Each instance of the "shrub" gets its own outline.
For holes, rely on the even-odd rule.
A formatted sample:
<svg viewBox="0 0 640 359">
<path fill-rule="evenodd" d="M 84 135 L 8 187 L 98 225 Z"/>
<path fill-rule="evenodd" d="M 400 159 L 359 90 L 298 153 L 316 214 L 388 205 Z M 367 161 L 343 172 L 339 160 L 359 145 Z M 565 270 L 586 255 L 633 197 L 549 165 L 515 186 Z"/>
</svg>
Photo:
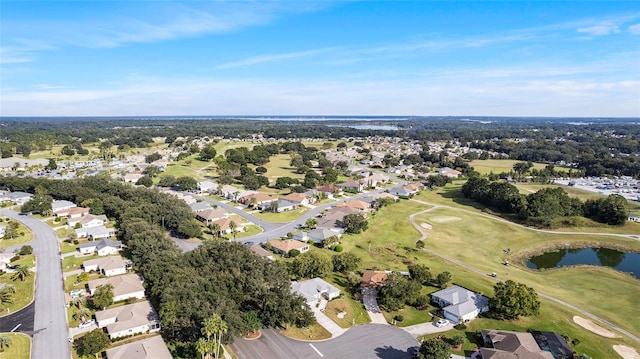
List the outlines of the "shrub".
<svg viewBox="0 0 640 359">
<path fill-rule="evenodd" d="M 396 320 L 398 322 L 402 322 L 404 319 L 403 315 L 397 314 L 399 315 L 394 316 L 394 320 Z"/>
<path fill-rule="evenodd" d="M 293 258 L 294 257 L 298 257 L 296 256 L 300 255 L 300 251 L 296 249 L 294 249 L 289 252 L 289 256 Z"/>
<path fill-rule="evenodd" d="M 467 325 L 465 323 L 461 322 L 457 324 L 453 327 L 458 330 L 463 330 L 467 329 Z"/>
<path fill-rule="evenodd" d="M 74 245 L 78 245 L 79 244 L 79 240 L 75 239 L 74 238 L 73 243 Z"/>
<path fill-rule="evenodd" d="M 423 249 L 425 246 L 424 241 L 420 240 L 416 241 L 416 248 L 421 249 Z"/>
<path fill-rule="evenodd" d="M 571 342 L 572 346 L 576 346 L 576 345 L 580 344 L 580 340 L 577 338 L 575 338 L 571 340 Z"/>
<path fill-rule="evenodd" d="M 334 246 L 334 251 L 338 252 L 342 252 L 343 250 L 343 246 L 339 244 Z"/>
<path fill-rule="evenodd" d="M 59 217 L 55 217 L 54 222 L 60 222 L 61 218 Z"/>
<path fill-rule="evenodd" d="M 23 245 L 18 253 L 20 255 L 29 255 L 33 253 L 33 249 L 32 246 L 28 245 Z"/>
<path fill-rule="evenodd" d="M 14 262 L 21 259 L 21 256 L 20 255 L 16 255 L 10 259 L 10 262 Z"/>
</svg>

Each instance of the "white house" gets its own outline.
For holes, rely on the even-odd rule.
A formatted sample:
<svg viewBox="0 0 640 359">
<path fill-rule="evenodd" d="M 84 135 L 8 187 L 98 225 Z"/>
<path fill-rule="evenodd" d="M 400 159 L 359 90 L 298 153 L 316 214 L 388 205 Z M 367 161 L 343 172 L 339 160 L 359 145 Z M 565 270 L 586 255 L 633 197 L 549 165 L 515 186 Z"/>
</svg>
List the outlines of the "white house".
<svg viewBox="0 0 640 359">
<path fill-rule="evenodd" d="M 124 260 L 121 256 L 117 255 L 118 256 L 106 256 L 108 257 L 94 259 L 83 262 L 82 266 L 85 272 L 95 271 L 100 273 L 106 276 L 112 276 L 117 275 L 126 274 L 131 265 L 130 261 Z"/>
<path fill-rule="evenodd" d="M 450 287 L 433 293 L 431 295 L 432 302 L 441 307 L 443 310 L 445 318 L 454 323 L 469 321 L 475 318 L 480 314 L 489 310 L 489 299 L 486 297 L 459 286 L 454 285 Z"/>
<path fill-rule="evenodd" d="M 199 192 L 213 192 L 217 190 L 218 186 L 218 184 L 214 182 L 210 181 L 202 181 L 197 184 L 197 188 Z"/>
<path fill-rule="evenodd" d="M 113 286 L 114 302 L 125 300 L 131 298 L 141 299 L 145 298 L 144 289 L 142 285 L 142 281 L 140 276 L 136 274 L 125 274 L 127 275 L 122 275 L 92 280 L 87 282 L 90 294 L 94 294 L 98 286 L 110 284 Z"/>
<path fill-rule="evenodd" d="M 117 254 L 117 253 L 122 247 L 122 243 L 119 241 L 114 241 L 105 237 L 104 239 L 79 244 L 79 250 L 81 254 L 91 254 L 97 251 L 99 256 L 104 256 Z"/>
<path fill-rule="evenodd" d="M 317 302 L 323 298 L 327 300 L 331 300 L 340 296 L 340 290 L 327 282 L 319 278 L 315 278 L 300 282 L 294 281 L 291 284 L 291 290 L 299 294 L 304 297 L 307 303 L 311 305 Z"/>
<path fill-rule="evenodd" d="M 140 340 L 106 350 L 106 359 L 171 359 L 173 358 L 164 341 L 160 335 L 157 335 L 152 337 Z"/>
<path fill-rule="evenodd" d="M 4 238 L 4 234 L 5 236 L 7 226 L 2 225 L 1 227 L 0 225 L 0 238 Z"/>
<path fill-rule="evenodd" d="M 109 228 L 102 226 L 96 226 L 98 227 L 93 227 L 76 229 L 75 232 L 77 237 L 80 238 L 90 237 L 94 239 L 105 239 L 111 237 L 115 235 L 115 229 Z"/>
<path fill-rule="evenodd" d="M 95 313 L 97 324 L 99 328 L 106 328 L 107 334 L 111 339 L 138 334 L 149 332 L 156 332 L 160 330 L 160 321 L 159 317 L 148 301 L 146 301 L 101 311 Z"/>
<path fill-rule="evenodd" d="M 16 191 L 18 192 L 13 192 L 0 196 L 0 202 L 8 201 L 18 205 L 22 205 L 32 199 L 33 195 L 25 192 Z"/>
<path fill-rule="evenodd" d="M 77 207 L 75 203 L 65 200 L 54 200 L 52 203 L 52 212 L 55 214 L 61 211 L 70 209 L 76 207 Z"/>
<path fill-rule="evenodd" d="M 81 217 L 73 218 L 69 218 L 67 223 L 70 228 L 75 227 L 79 223 L 82 228 L 87 228 L 94 227 L 103 226 L 107 223 L 108 219 L 105 215 L 95 215 L 87 214 Z"/>
</svg>

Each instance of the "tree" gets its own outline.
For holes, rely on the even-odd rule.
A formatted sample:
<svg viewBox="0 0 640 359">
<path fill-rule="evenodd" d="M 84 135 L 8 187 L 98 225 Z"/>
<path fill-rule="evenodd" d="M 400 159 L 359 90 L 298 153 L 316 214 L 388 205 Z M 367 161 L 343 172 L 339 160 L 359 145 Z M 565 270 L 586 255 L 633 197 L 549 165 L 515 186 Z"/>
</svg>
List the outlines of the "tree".
<svg viewBox="0 0 640 359">
<path fill-rule="evenodd" d="M 13 296 L 15 293 L 15 287 L 12 285 L 5 285 L 4 287 L 0 288 L 0 304 L 5 305 L 5 306 L 13 303 Z"/>
<path fill-rule="evenodd" d="M 229 229 L 231 230 L 234 241 L 235 240 L 237 232 L 237 225 L 235 221 L 231 220 L 229 223 Z"/>
<path fill-rule="evenodd" d="M 436 278 L 436 281 L 438 285 L 442 288 L 446 288 L 449 282 L 451 282 L 452 277 L 450 272 L 446 271 L 445 272 L 439 273 Z"/>
<path fill-rule="evenodd" d="M 56 162 L 55 159 L 49 159 L 49 161 L 47 165 L 45 167 L 46 170 L 52 170 L 52 171 L 57 169 L 58 167 Z"/>
<path fill-rule="evenodd" d="M 24 280 L 32 274 L 32 273 L 29 267 L 25 265 L 21 264 L 19 264 L 14 267 L 14 272 L 12 278 L 14 281 L 19 279 L 21 281 L 26 281 Z"/>
<path fill-rule="evenodd" d="M 85 356 L 94 355 L 98 358 L 98 354 L 108 347 L 112 343 L 107 334 L 100 329 L 96 329 L 86 334 L 75 341 L 74 344 L 77 353 L 81 356 Z"/>
<path fill-rule="evenodd" d="M 85 272 L 81 272 L 77 277 L 77 281 L 80 282 L 84 282 L 88 280 L 90 276 L 89 277 L 89 273 Z"/>
<path fill-rule="evenodd" d="M 31 200 L 30 200 L 22 205 L 21 210 L 23 212 L 34 212 L 39 213 L 44 215 L 48 215 L 52 210 L 52 206 L 53 198 L 47 194 L 46 190 L 42 187 L 36 187 L 35 193 Z"/>
<path fill-rule="evenodd" d="M 420 264 L 409 264 L 408 268 L 411 279 L 416 281 L 421 284 L 424 284 L 430 281 L 432 277 L 431 273 L 428 267 L 424 265 Z"/>
<path fill-rule="evenodd" d="M 10 221 L 6 227 L 5 230 L 4 236 L 5 240 L 7 238 L 12 239 L 18 236 L 19 234 L 19 225 L 17 221 Z"/>
<path fill-rule="evenodd" d="M 104 309 L 109 305 L 113 304 L 114 298 L 113 286 L 110 284 L 103 285 L 97 286 L 95 292 L 94 292 L 92 301 L 95 308 L 99 308 Z"/>
<path fill-rule="evenodd" d="M 188 176 L 182 176 L 177 178 L 174 184 L 175 185 L 179 187 L 181 191 L 187 191 L 196 189 L 198 184 L 196 180 L 192 177 Z"/>
<path fill-rule="evenodd" d="M 308 218 L 305 223 L 305 227 L 309 229 L 315 229 L 318 223 L 317 219 L 315 218 Z"/>
<path fill-rule="evenodd" d="M 210 226 L 210 229 L 215 238 L 219 238 L 220 236 L 221 231 L 221 227 L 219 223 L 212 222 Z"/>
<path fill-rule="evenodd" d="M 143 176 L 138 179 L 135 184 L 137 185 L 141 185 L 145 187 L 150 187 L 153 185 L 153 181 L 151 177 Z"/>
<path fill-rule="evenodd" d="M 18 253 L 20 255 L 29 255 L 33 253 L 33 247 L 29 245 L 23 245 Z"/>
<path fill-rule="evenodd" d="M 207 340 L 203 338 L 199 338 L 196 342 L 195 344 L 197 353 L 200 354 L 201 358 L 204 359 L 206 354 L 210 352 L 210 344 Z"/>
<path fill-rule="evenodd" d="M 220 347 L 222 342 L 222 337 L 228 330 L 227 324 L 217 313 L 213 313 L 210 317 L 205 318 L 202 324 L 201 330 L 202 334 L 207 335 L 207 341 L 210 345 L 210 349 L 214 349 L 214 343 L 217 343 L 217 349 L 213 355 L 217 358 L 220 351 Z M 213 341 L 210 340 L 213 335 Z"/>
<path fill-rule="evenodd" d="M 320 255 L 315 252 L 306 252 L 295 258 L 289 265 L 290 272 L 294 277 L 301 278 L 309 278 L 322 277 L 330 272 L 332 268 L 332 264 L 330 260 L 325 257 Z"/>
<path fill-rule="evenodd" d="M 84 322 L 86 318 L 90 317 L 91 316 L 91 312 L 88 308 L 84 307 L 81 307 L 77 309 L 77 311 L 73 314 L 73 318 L 81 322 Z"/>
<path fill-rule="evenodd" d="M 210 161 L 214 159 L 216 157 L 217 153 L 216 149 L 214 144 L 207 144 L 200 152 L 199 156 L 202 161 Z"/>
<path fill-rule="evenodd" d="M 379 304 L 388 311 L 393 311 L 401 309 L 407 304 L 413 304 L 419 296 L 422 286 L 415 281 L 411 281 L 405 276 L 396 273 L 392 273 L 386 278 L 383 286 L 379 288 L 378 292 L 379 294 Z"/>
<path fill-rule="evenodd" d="M 202 231 L 200 225 L 197 221 L 192 219 L 193 220 L 188 220 L 183 222 L 179 224 L 177 231 L 182 235 L 191 238 L 198 238 L 202 236 Z"/>
<path fill-rule="evenodd" d="M 354 271 L 359 265 L 361 261 L 361 258 L 350 252 L 346 252 L 348 253 L 343 253 L 336 255 L 332 257 L 333 270 L 336 272 L 345 272 Z"/>
<path fill-rule="evenodd" d="M 418 359 L 449 359 L 450 355 L 450 348 L 448 344 L 443 341 L 439 339 L 433 339 L 425 340 L 421 345 L 419 351 Z"/>
<path fill-rule="evenodd" d="M 359 214 L 349 214 L 343 217 L 343 222 L 346 228 L 345 231 L 347 233 L 354 234 L 358 234 L 362 232 L 367 230 L 368 226 L 368 222 L 364 216 Z"/>
<path fill-rule="evenodd" d="M 451 338 L 451 344 L 454 346 L 458 346 L 463 344 L 464 342 L 464 336 L 460 334 L 457 334 Z"/>
<path fill-rule="evenodd" d="M 3 352 L 11 346 L 12 342 L 11 338 L 7 335 L 4 335 L 0 336 L 0 352 Z"/>
<path fill-rule="evenodd" d="M 247 328 L 250 332 L 254 332 L 262 328 L 262 323 L 257 312 L 255 311 L 245 312 L 243 319 Z"/>
<path fill-rule="evenodd" d="M 162 155 L 158 154 L 160 153 L 155 152 L 155 153 L 145 156 L 145 162 L 147 163 L 151 163 L 156 161 L 162 159 Z"/>
<path fill-rule="evenodd" d="M 537 294 L 533 288 L 528 287 L 524 284 L 515 282 L 511 280 L 503 282 L 498 282 L 494 287 L 494 298 L 491 299 L 490 306 L 497 315 L 509 319 L 516 319 L 520 316 L 533 316 L 539 313 L 540 302 Z"/>
<path fill-rule="evenodd" d="M 158 186 L 165 187 L 172 187 L 174 186 L 176 182 L 176 178 L 172 175 L 166 174 L 162 176 L 161 176 L 158 183 Z"/>
<path fill-rule="evenodd" d="M 144 169 L 142 173 L 147 176 L 152 178 L 157 176 L 161 171 L 159 167 L 154 165 L 149 165 Z"/>
</svg>

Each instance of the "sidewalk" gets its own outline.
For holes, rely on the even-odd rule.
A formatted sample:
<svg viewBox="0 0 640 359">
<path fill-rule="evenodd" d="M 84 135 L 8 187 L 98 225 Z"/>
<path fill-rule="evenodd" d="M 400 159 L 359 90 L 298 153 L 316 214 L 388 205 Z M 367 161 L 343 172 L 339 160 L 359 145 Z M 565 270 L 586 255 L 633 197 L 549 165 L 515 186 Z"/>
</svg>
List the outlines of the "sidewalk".
<svg viewBox="0 0 640 359">
<path fill-rule="evenodd" d="M 321 311 L 321 308 L 324 308 L 324 305 L 320 305 L 320 307 L 312 306 L 312 310 L 315 316 L 318 323 L 330 332 L 333 338 L 334 338 L 344 333 L 348 329 L 344 329 L 339 326 L 332 320 Z"/>
</svg>

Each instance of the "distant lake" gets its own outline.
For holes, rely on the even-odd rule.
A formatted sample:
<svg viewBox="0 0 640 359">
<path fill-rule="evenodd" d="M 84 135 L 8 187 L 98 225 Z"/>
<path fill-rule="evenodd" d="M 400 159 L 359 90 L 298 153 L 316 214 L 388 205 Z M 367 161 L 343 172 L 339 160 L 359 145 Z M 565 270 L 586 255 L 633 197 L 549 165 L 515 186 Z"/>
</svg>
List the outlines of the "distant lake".
<svg viewBox="0 0 640 359">
<path fill-rule="evenodd" d="M 537 269 L 553 268 L 565 266 L 584 265 L 607 266 L 623 272 L 629 272 L 640 280 L 640 253 L 626 253 L 615 250 L 603 248 L 583 248 L 579 249 L 562 249 L 557 251 L 549 252 L 536 256 L 530 258 L 526 264 L 528 268 Z"/>
<path fill-rule="evenodd" d="M 371 130 L 382 130 L 397 131 L 398 127 L 390 125 L 375 125 L 370 125 L 327 125 L 330 127 L 347 127 L 356 129 Z"/>
</svg>

